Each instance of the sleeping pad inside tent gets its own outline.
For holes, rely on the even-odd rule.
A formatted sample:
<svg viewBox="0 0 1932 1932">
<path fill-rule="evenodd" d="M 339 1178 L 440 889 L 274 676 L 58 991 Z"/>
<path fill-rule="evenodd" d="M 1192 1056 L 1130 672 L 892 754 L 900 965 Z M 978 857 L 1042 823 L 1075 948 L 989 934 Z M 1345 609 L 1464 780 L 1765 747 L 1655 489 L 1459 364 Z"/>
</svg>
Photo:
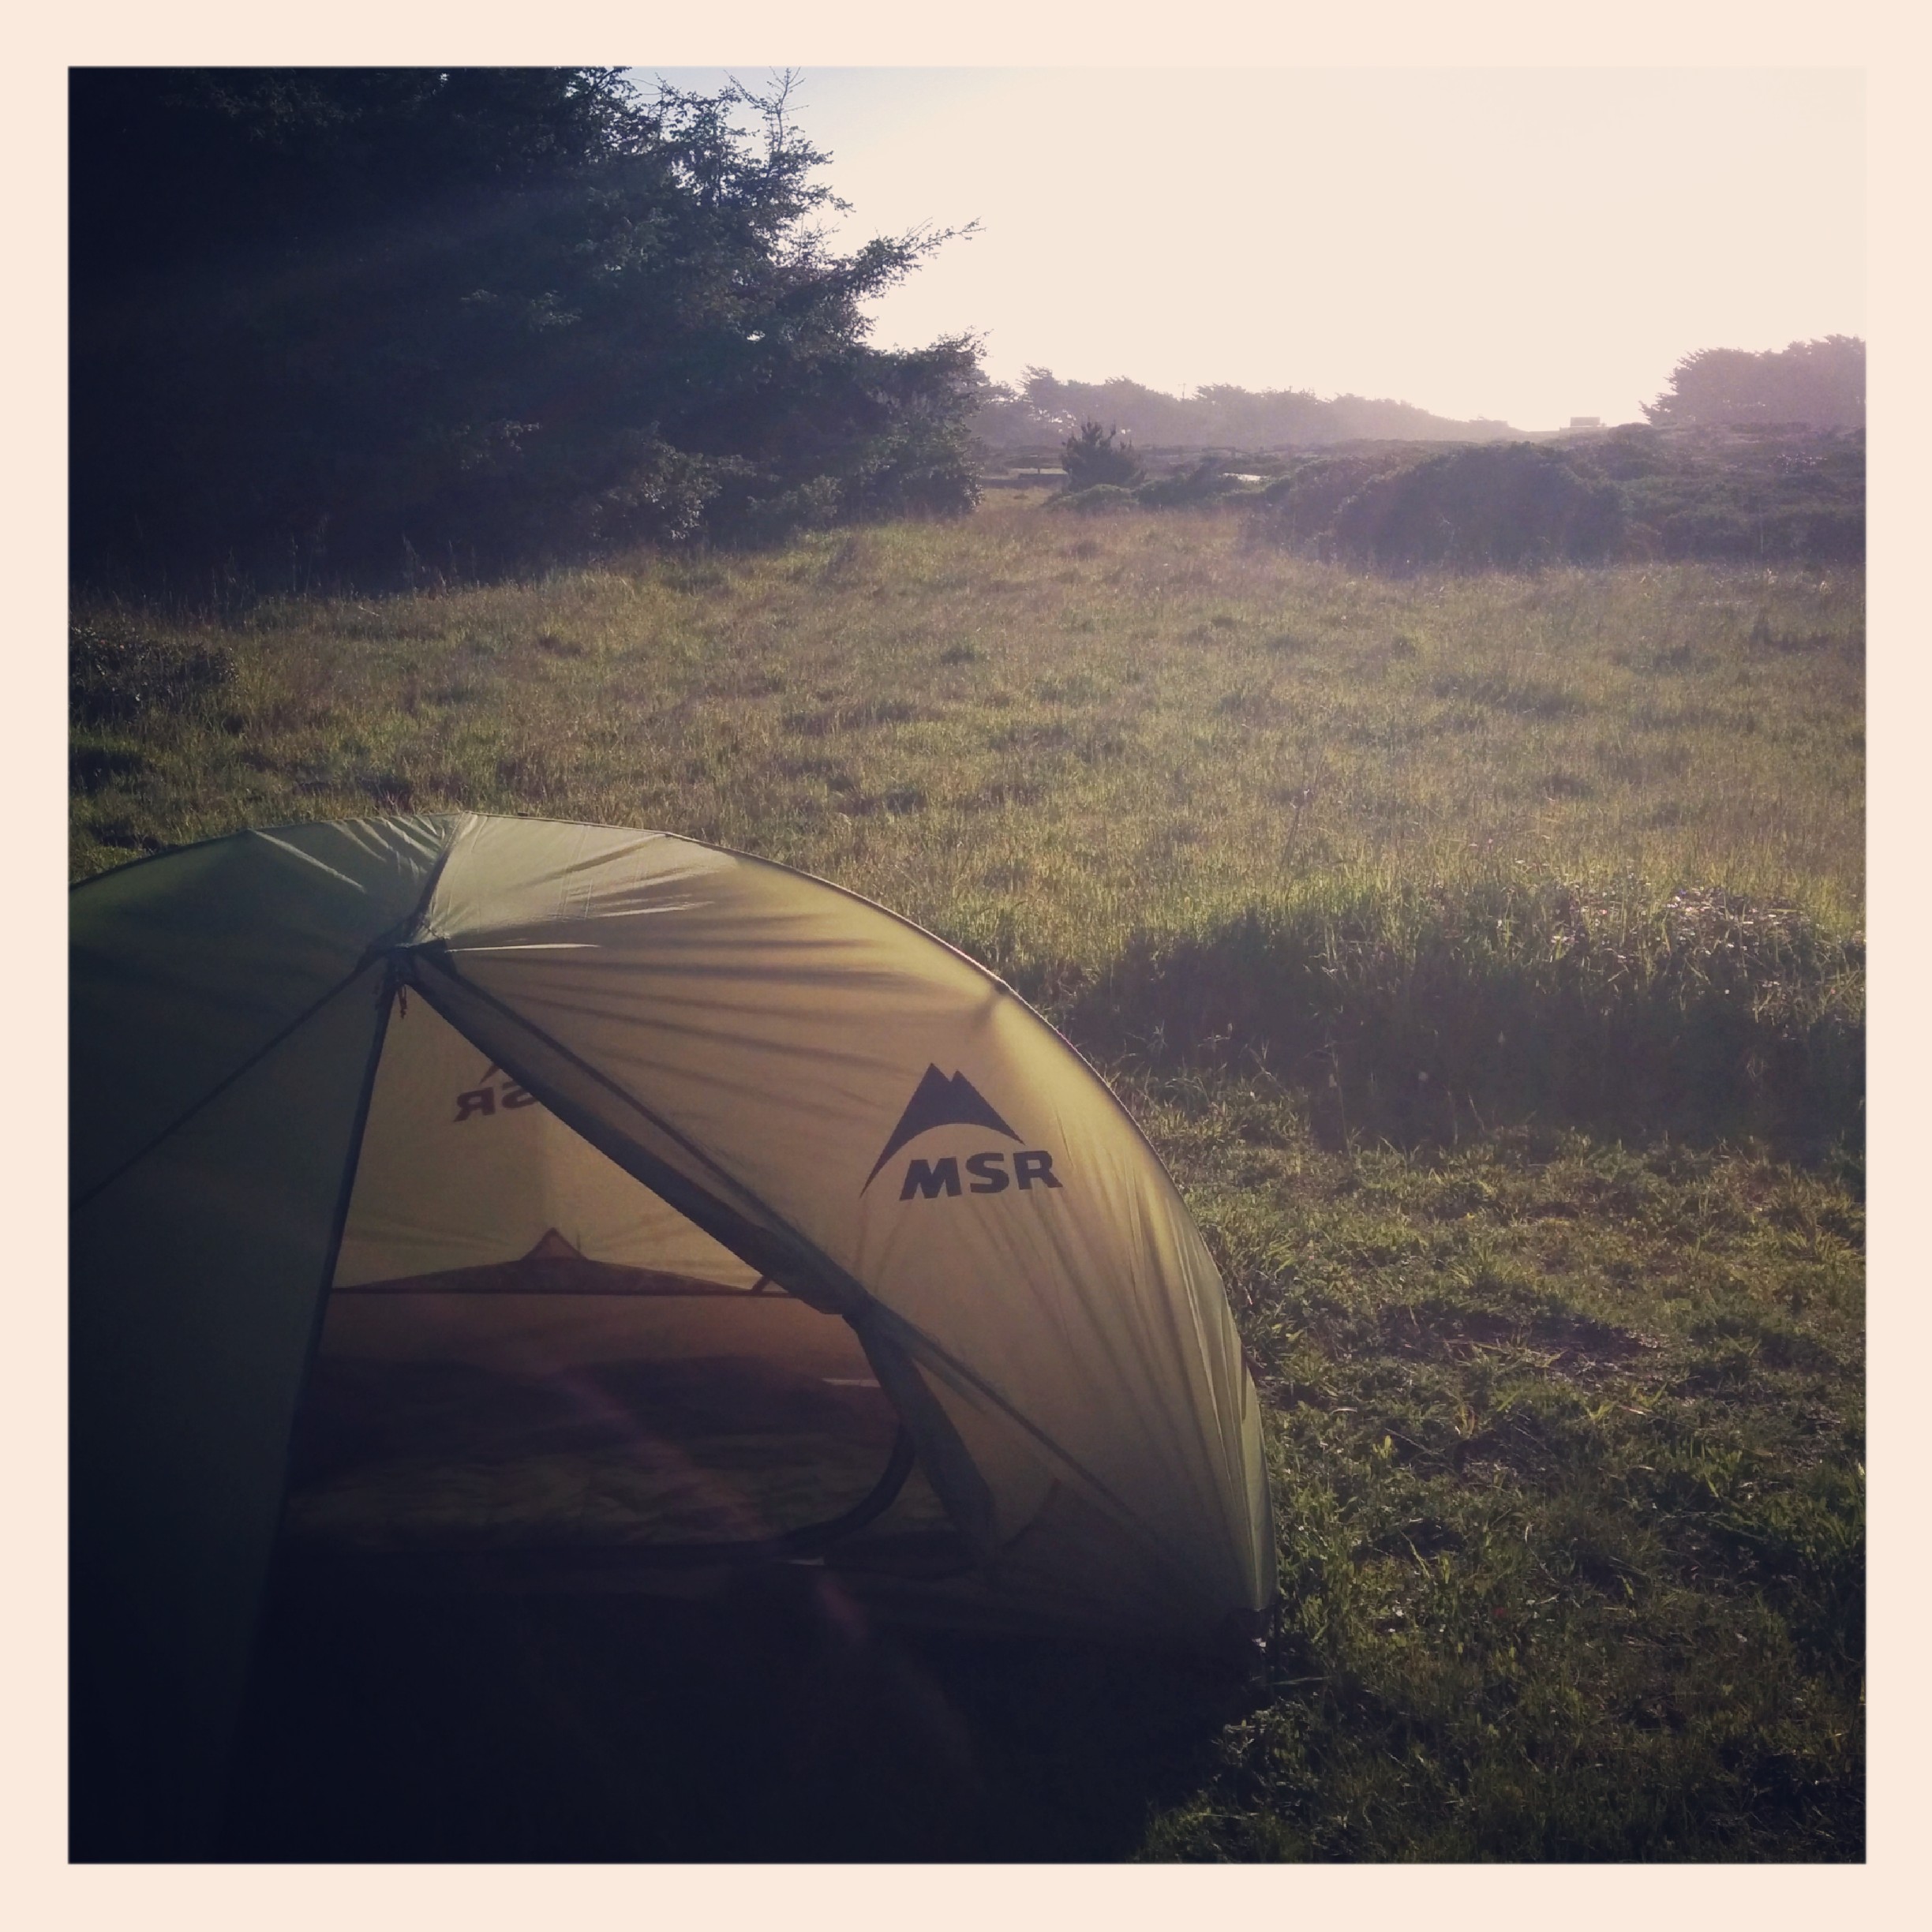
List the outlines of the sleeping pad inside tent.
<svg viewBox="0 0 1932 1932">
<path fill-rule="evenodd" d="M 80 1858 L 190 1856 L 212 1844 L 271 1557 L 494 1586 L 705 1591 L 742 1565 L 822 1559 L 882 1601 L 937 1619 L 1097 1632 L 1170 1647 L 1207 1649 L 1258 1623 L 1274 1596 L 1274 1561 L 1256 1400 L 1214 1264 L 1158 1159 L 1101 1080 L 1009 987 L 930 934 L 826 882 L 664 833 L 466 814 L 384 818 L 243 833 L 135 863 L 76 888 L 70 913 L 70 1567 L 73 1852 Z"/>
</svg>

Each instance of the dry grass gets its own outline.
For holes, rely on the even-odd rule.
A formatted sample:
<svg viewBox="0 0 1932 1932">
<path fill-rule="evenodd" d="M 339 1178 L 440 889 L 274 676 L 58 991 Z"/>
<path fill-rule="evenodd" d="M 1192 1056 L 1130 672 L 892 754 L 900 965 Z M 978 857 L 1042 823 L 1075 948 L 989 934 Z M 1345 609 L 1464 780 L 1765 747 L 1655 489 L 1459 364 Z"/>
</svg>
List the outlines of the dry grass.
<svg viewBox="0 0 1932 1932">
<path fill-rule="evenodd" d="M 1697 566 L 1391 585 L 1245 545 L 1234 519 L 1182 513 L 1080 523 L 1002 505 L 961 526 L 900 526 L 815 538 L 766 557 L 676 563 L 374 603 L 269 604 L 225 636 L 239 675 L 228 700 L 189 729 L 172 716 L 113 734 L 149 765 L 81 801 L 75 817 L 77 873 L 93 871 L 148 837 L 189 839 L 264 817 L 366 811 L 384 804 L 545 811 L 679 829 L 803 864 L 942 925 L 1024 923 L 1034 954 L 1066 960 L 1108 950 L 1132 927 L 1170 925 L 1302 878 L 1469 882 L 1527 865 L 1552 877 L 1633 873 L 1661 887 L 1714 883 L 1852 928 L 1862 919 L 1863 582 L 1856 575 L 1775 578 Z"/>
</svg>

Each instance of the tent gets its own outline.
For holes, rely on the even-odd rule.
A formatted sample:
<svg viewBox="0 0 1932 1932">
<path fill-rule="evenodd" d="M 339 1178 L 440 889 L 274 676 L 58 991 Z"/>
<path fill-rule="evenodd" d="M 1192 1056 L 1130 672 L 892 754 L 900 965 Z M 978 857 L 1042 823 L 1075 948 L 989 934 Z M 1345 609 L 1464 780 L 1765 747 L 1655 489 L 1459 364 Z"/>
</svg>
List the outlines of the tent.
<svg viewBox="0 0 1932 1932">
<path fill-rule="evenodd" d="M 1008 987 L 942 942 L 870 902 L 789 869 L 659 833 L 460 814 L 250 830 L 140 861 L 76 887 L 71 899 L 70 1467 L 73 1850 L 80 1857 L 193 1856 L 212 1846 L 271 1556 L 291 1546 L 376 1571 L 440 1563 L 477 1578 L 684 1590 L 743 1562 L 819 1561 L 889 1606 L 1200 1647 L 1260 1623 L 1275 1586 L 1257 1404 L 1215 1267 L 1159 1162 L 1102 1081 Z"/>
</svg>

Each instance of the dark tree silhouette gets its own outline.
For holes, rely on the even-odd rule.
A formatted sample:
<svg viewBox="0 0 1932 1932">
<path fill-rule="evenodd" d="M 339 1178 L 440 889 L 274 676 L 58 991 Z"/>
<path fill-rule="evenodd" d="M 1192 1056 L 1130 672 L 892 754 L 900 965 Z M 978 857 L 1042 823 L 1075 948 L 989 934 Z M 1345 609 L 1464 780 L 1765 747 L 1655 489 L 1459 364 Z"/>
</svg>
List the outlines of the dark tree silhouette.
<svg viewBox="0 0 1932 1932">
<path fill-rule="evenodd" d="M 73 544 L 80 574 L 194 573 L 223 558 L 271 578 L 298 561 L 324 575 L 388 574 L 410 556 L 474 571 L 605 551 L 635 541 L 776 530 L 829 518 L 968 507 L 976 491 L 965 428 L 979 388 L 976 344 L 960 338 L 909 354 L 871 348 L 862 308 L 947 237 L 915 233 L 833 253 L 814 224 L 835 199 L 816 177 L 824 159 L 788 122 L 786 92 L 638 94 L 615 69 L 77 70 L 71 78 Z"/>
</svg>

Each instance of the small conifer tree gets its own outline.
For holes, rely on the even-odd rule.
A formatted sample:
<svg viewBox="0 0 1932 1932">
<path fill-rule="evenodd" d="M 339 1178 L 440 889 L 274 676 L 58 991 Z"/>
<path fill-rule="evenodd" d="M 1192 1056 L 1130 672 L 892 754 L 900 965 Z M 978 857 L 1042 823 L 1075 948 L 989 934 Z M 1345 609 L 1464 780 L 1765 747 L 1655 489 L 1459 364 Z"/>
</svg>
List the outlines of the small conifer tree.
<svg viewBox="0 0 1932 1932">
<path fill-rule="evenodd" d="M 1141 479 L 1144 472 L 1140 459 L 1128 442 L 1116 440 L 1121 435 L 1117 426 L 1103 431 L 1097 421 L 1084 421 L 1078 435 L 1068 439 L 1062 447 L 1062 465 L 1072 489 L 1082 489 L 1100 484 L 1130 488 Z"/>
</svg>

